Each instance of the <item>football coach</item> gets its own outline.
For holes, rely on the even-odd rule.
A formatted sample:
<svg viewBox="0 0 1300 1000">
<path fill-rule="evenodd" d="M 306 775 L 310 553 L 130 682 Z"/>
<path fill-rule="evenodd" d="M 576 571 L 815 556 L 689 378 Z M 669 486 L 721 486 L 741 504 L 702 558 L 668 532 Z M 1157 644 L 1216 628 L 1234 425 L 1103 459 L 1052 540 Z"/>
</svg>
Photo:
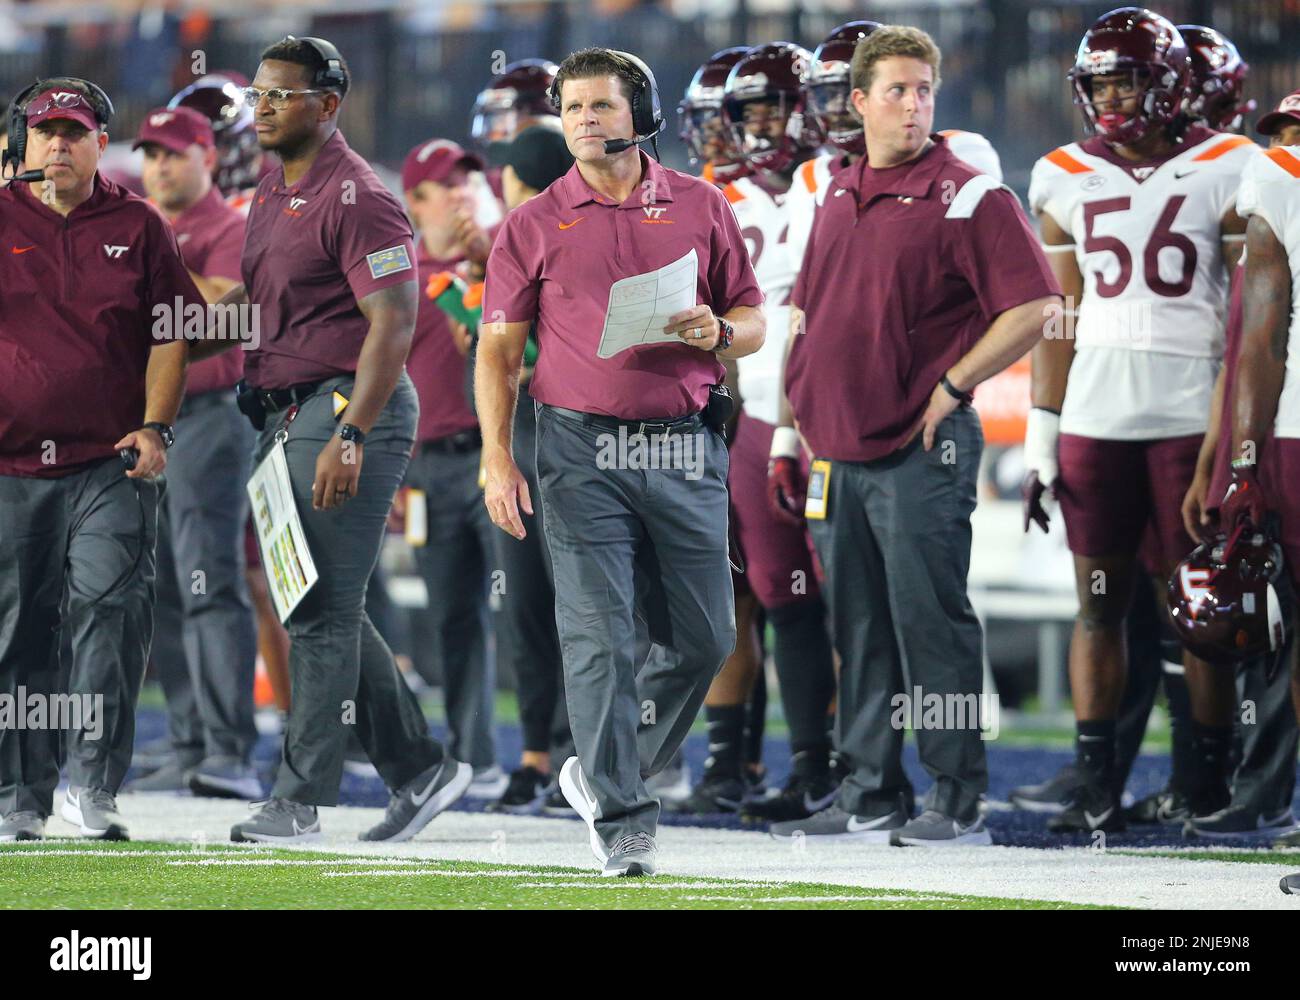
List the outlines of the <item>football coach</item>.
<svg viewBox="0 0 1300 1000">
<path fill-rule="evenodd" d="M 793 336 L 784 382 L 793 415 L 814 457 L 806 515 L 823 568 L 841 666 L 838 747 L 852 765 L 836 805 L 808 819 L 775 826 L 772 832 L 883 841 L 903 846 L 990 843 L 977 809 L 988 775 L 977 707 L 982 684 L 982 631 L 967 596 L 972 516 L 983 437 L 970 392 L 1027 352 L 1060 309 L 1060 290 L 1014 195 L 995 180 L 962 164 L 932 130 L 941 54 L 929 35 L 913 27 L 885 26 L 858 42 L 851 64 L 852 101 L 863 122 L 868 155 L 836 176 L 815 221 L 791 304 L 803 313 L 803 334 Z M 914 725 L 921 762 L 934 780 L 921 815 L 911 819 L 912 789 L 900 763 L 904 736 L 895 698 L 918 690 L 964 710 L 934 725 Z"/>
<path fill-rule="evenodd" d="M 259 310 L 260 343 L 247 353 L 240 405 L 260 431 L 255 457 L 264 457 L 281 435 L 296 506 L 319 578 L 288 618 L 292 698 L 280 766 L 269 800 L 231 832 L 233 841 L 290 842 L 319 837 L 318 805 L 336 805 L 350 726 L 393 795 L 384 819 L 360 838 L 372 841 L 406 841 L 467 789 L 471 766 L 453 760 L 431 736 L 418 704 L 364 608 L 367 585 L 379 556 L 387 516 L 414 446 L 419 410 L 416 391 L 404 368 L 417 319 L 417 275 L 411 227 L 401 205 L 338 131 L 337 115 L 351 83 L 348 68 L 337 48 L 324 39 L 287 37 L 264 51 L 248 96 L 260 146 L 277 154 L 283 167 L 262 177 L 250 209 L 241 264 L 243 284 L 222 298 L 223 304 L 247 304 Z M 218 352 L 232 342 L 213 338 L 191 347 L 191 358 Z"/>
<path fill-rule="evenodd" d="M 152 634 L 156 530 L 162 473 L 185 383 L 186 345 L 179 339 L 154 338 L 161 310 L 204 309 L 204 300 L 189 277 L 171 229 L 154 208 L 98 173 L 113 109 L 107 94 L 86 80 L 58 78 L 37 83 L 17 99 L 0 205 L 0 366 L 6 385 L 0 396 L 0 692 L 25 713 L 35 696 L 70 695 L 82 722 L 62 725 L 47 708 L 43 724 L 0 728 L 0 841 L 39 839 L 51 813 L 62 753 L 61 730 L 66 728 L 70 779 L 60 814 L 84 835 L 116 840 L 129 836 L 114 799 L 131 761 L 135 710 Z M 54 680 L 61 646 L 71 647 L 71 662 L 63 664 L 66 689 Z"/>
<path fill-rule="evenodd" d="M 494 524 L 521 539 L 520 509 L 532 513 L 532 497 L 512 454 L 512 421 L 529 324 L 537 323 L 539 357 L 529 389 L 538 406 L 536 462 L 556 593 L 556 618 L 564 665 L 567 705 L 577 753 L 561 769 L 560 790 L 591 828 L 591 844 L 607 875 L 653 874 L 659 803 L 647 794 L 643 779 L 665 767 L 693 723 L 708 686 L 735 643 L 733 588 L 728 558 L 727 453 L 720 426 L 728 407 L 715 387 L 724 380 L 723 360 L 758 351 L 764 339 L 762 299 L 735 216 L 721 192 L 705 181 L 663 167 L 638 147 L 664 127 L 651 69 L 630 53 L 591 47 L 571 54 L 561 65 L 551 91 L 575 165 L 558 182 L 508 215 L 488 260 L 483 329 L 477 353 L 476 398 L 484 439 L 485 501 Z M 665 267 L 694 249 L 698 260 L 695 306 L 671 316 L 663 330 L 677 341 L 640 345 L 603 360 L 597 354 L 612 282 Z M 656 645 L 648 661 L 636 636 L 639 615 Z M 627 461 L 602 461 L 612 442 L 628 442 Z M 648 449 L 696 458 L 696 463 L 655 461 Z"/>
</svg>

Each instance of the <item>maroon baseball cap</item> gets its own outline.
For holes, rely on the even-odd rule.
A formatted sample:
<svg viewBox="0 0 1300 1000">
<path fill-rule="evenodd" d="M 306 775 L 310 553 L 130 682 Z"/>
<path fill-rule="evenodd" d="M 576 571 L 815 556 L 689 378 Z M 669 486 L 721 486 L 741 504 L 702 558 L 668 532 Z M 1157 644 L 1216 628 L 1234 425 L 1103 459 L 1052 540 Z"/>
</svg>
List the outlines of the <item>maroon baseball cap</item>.
<svg viewBox="0 0 1300 1000">
<path fill-rule="evenodd" d="M 451 140 L 433 139 L 419 145 L 412 149 L 405 158 L 401 173 L 402 188 L 406 191 L 414 189 L 421 181 L 430 180 L 441 184 L 458 165 L 470 170 L 483 171 L 483 162 L 476 156 Z"/>
<path fill-rule="evenodd" d="M 1296 90 L 1281 101 L 1276 109 L 1262 116 L 1256 124 L 1256 129 L 1259 134 L 1269 136 L 1273 134 L 1283 125 L 1300 123 L 1300 90 Z"/>
<path fill-rule="evenodd" d="M 155 109 L 147 114 L 141 124 L 139 132 L 132 148 L 137 149 L 147 143 L 155 143 L 174 152 L 183 153 L 191 145 L 196 143 L 205 148 L 212 148 L 215 144 L 214 134 L 208 117 L 190 107 L 164 108 Z"/>
<path fill-rule="evenodd" d="M 68 119 L 81 124 L 89 130 L 98 129 L 98 121 L 94 107 L 84 95 L 74 90 L 54 87 L 41 93 L 27 103 L 26 108 L 27 125 L 31 127 L 52 119 Z"/>
</svg>

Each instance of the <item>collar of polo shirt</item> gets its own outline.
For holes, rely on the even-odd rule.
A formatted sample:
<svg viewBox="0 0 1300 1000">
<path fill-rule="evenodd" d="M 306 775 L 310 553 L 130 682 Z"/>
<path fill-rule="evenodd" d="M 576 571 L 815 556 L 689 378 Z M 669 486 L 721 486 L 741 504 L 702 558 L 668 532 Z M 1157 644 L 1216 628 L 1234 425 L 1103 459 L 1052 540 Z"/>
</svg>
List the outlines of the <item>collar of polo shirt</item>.
<svg viewBox="0 0 1300 1000">
<path fill-rule="evenodd" d="M 932 134 L 933 144 L 919 158 L 897 166 L 877 171 L 869 171 L 866 156 L 862 157 L 850 168 L 852 183 L 850 190 L 856 191 L 862 204 L 874 198 L 887 195 L 903 197 L 924 198 L 929 195 L 932 184 L 942 169 L 946 157 L 936 154 L 942 148 L 946 149 L 946 143 L 942 135 Z"/>
<path fill-rule="evenodd" d="M 668 173 L 658 162 L 639 150 L 643 173 L 641 180 L 627 199 L 615 207 L 627 209 L 641 209 L 648 203 L 673 202 L 673 196 Z M 569 207 L 574 209 L 591 202 L 607 205 L 614 205 L 611 201 L 593 190 L 584 179 L 576 162 L 558 183 L 563 184 L 563 194 Z M 648 191 L 653 193 L 652 202 L 642 200 L 643 194 Z M 646 188 L 647 181 L 651 187 Z"/>
<path fill-rule="evenodd" d="M 332 174 L 349 147 L 340 130 L 336 130 L 321 147 L 307 172 L 292 188 L 288 188 L 284 179 L 283 164 L 277 170 L 280 176 L 280 181 L 272 186 L 272 192 L 285 191 L 296 194 L 317 194 Z"/>
</svg>

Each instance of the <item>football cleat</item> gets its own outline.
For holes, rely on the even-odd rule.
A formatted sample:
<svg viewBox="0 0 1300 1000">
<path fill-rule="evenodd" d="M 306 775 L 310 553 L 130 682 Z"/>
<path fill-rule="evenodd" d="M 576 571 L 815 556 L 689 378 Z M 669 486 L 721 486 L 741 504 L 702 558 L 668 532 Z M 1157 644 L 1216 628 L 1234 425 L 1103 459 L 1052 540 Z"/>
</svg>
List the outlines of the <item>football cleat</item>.
<svg viewBox="0 0 1300 1000">
<path fill-rule="evenodd" d="M 1186 796 L 1179 790 L 1170 786 L 1149 795 L 1137 801 L 1125 810 L 1125 818 L 1128 823 L 1136 825 L 1150 825 L 1173 826 L 1181 825 L 1191 817 L 1191 810 Z"/>
<path fill-rule="evenodd" d="M 1075 763 L 1065 764 L 1048 782 L 1015 788 L 1009 794 L 1009 802 L 1016 808 L 1030 812 L 1058 815 L 1072 805 L 1084 783 L 1084 778 Z"/>
<path fill-rule="evenodd" d="M 1085 781 L 1078 790 L 1074 801 L 1061 812 L 1048 820 L 1048 830 L 1059 833 L 1081 833 L 1090 834 L 1097 831 L 1108 833 L 1123 832 L 1126 828 L 1124 812 L 1119 799 L 1105 782 Z"/>
</svg>

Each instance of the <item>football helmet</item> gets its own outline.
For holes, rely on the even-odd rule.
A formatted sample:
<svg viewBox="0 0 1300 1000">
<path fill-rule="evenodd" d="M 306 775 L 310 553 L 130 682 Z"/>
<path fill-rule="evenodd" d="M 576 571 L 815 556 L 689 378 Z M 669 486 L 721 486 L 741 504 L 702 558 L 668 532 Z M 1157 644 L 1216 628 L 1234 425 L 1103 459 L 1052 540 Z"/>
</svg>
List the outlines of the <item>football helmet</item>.
<svg viewBox="0 0 1300 1000">
<path fill-rule="evenodd" d="M 814 118 L 805 111 L 802 78 L 812 57 L 808 51 L 789 42 L 775 42 L 751 48 L 730 70 L 724 87 L 723 112 L 734 143 L 747 164 L 755 169 L 782 172 L 808 156 L 821 145 L 822 139 Z"/>
<path fill-rule="evenodd" d="M 1246 117 L 1253 114 L 1257 104 L 1253 100 L 1243 103 L 1244 84 L 1250 69 L 1231 40 L 1212 28 L 1198 25 L 1179 25 L 1178 30 L 1187 46 L 1191 62 L 1191 84 L 1186 109 L 1189 118 L 1216 130 L 1240 132 Z"/>
<path fill-rule="evenodd" d="M 1168 584 L 1167 603 L 1174 628 L 1185 648 L 1208 662 L 1227 664 L 1253 657 L 1277 652 L 1284 646 L 1285 630 L 1279 598 L 1275 586 L 1284 564 L 1280 544 L 1247 522 L 1228 534 L 1221 532 L 1201 544 L 1177 566 Z"/>
<path fill-rule="evenodd" d="M 703 162 L 725 167 L 740 163 L 741 158 L 734 146 L 730 130 L 727 126 L 722 113 L 722 105 L 726 80 L 731 68 L 750 51 L 747 47 L 739 46 L 721 50 L 715 53 L 695 72 L 677 109 L 680 120 L 679 136 L 687 147 L 691 165 Z"/>
<path fill-rule="evenodd" d="M 1129 145 L 1156 130 L 1178 124 L 1191 82 L 1190 59 L 1185 42 L 1175 26 L 1167 19 L 1145 8 L 1123 7 L 1102 16 L 1084 35 L 1069 75 L 1074 91 L 1074 102 L 1081 107 L 1087 127 L 1111 145 Z M 1129 116 L 1112 106 L 1100 106 L 1093 100 L 1093 80 L 1097 77 L 1129 74 L 1137 97 L 1137 110 Z"/>
<path fill-rule="evenodd" d="M 812 114 L 827 142 L 842 152 L 853 155 L 865 155 L 865 141 L 862 123 L 850 101 L 851 88 L 850 73 L 852 59 L 857 43 L 881 26 L 877 21 L 855 20 L 841 25 L 834 29 L 814 51 L 802 80 L 808 113 Z"/>
<path fill-rule="evenodd" d="M 244 97 L 243 84 L 231 74 L 215 73 L 203 76 L 174 95 L 168 103 L 167 108 L 188 107 L 198 111 L 208 118 L 212 126 L 218 157 L 213 179 L 222 195 L 228 197 L 240 191 L 257 186 L 262 155 L 253 126 L 255 113 Z"/>
<path fill-rule="evenodd" d="M 482 147 L 492 142 L 512 139 L 520 130 L 525 119 L 558 115 L 550 100 L 550 89 L 558 70 L 558 65 L 544 59 L 529 58 L 509 64 L 477 96 L 472 112 L 471 139 Z"/>
</svg>

